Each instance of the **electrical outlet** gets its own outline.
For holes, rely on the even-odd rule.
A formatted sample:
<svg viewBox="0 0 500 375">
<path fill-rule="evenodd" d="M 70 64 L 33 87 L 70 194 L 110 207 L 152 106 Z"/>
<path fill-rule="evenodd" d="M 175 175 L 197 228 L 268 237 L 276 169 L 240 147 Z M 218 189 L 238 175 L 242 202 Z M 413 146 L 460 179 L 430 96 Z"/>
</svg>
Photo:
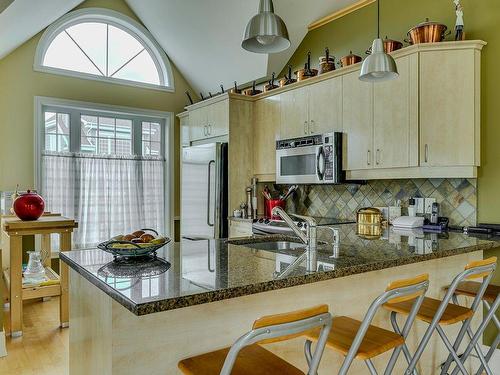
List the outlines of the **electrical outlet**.
<svg viewBox="0 0 500 375">
<path fill-rule="evenodd" d="M 415 209 L 416 214 L 424 214 L 425 204 L 425 199 L 423 198 L 414 198 L 415 200 Z"/>
<path fill-rule="evenodd" d="M 425 214 L 431 214 L 432 212 L 432 206 L 436 201 L 436 199 L 434 198 L 425 198 Z"/>
</svg>

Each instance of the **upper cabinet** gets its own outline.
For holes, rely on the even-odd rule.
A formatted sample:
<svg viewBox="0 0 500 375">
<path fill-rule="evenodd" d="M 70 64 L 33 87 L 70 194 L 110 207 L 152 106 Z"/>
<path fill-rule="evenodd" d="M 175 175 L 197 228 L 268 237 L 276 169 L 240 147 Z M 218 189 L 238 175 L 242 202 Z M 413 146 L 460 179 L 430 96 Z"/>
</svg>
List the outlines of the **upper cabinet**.
<svg viewBox="0 0 500 375">
<path fill-rule="evenodd" d="M 424 166 L 436 167 L 445 166 L 480 166 L 479 134 L 480 124 L 480 52 L 475 49 L 457 49 L 428 52 L 421 52 L 420 57 L 420 164 Z"/>
<path fill-rule="evenodd" d="M 394 80 L 373 84 L 373 160 L 372 167 L 377 168 L 397 168 L 418 166 L 418 55 L 414 54 L 395 59 L 400 77 Z"/>
<path fill-rule="evenodd" d="M 189 110 L 190 141 L 196 141 L 226 135 L 228 134 L 229 124 L 229 99 L 226 98 L 208 105 Z"/>
<path fill-rule="evenodd" d="M 345 134 L 344 155 L 344 169 L 349 170 L 359 170 L 372 168 L 373 164 L 373 84 L 364 82 L 359 80 L 359 72 L 355 71 L 343 76 L 343 105 L 342 116 L 343 130 Z"/>
<path fill-rule="evenodd" d="M 287 91 L 281 94 L 281 104 L 280 108 L 281 118 L 281 139 L 301 137 L 314 134 L 319 134 L 342 130 L 342 77 L 337 77 L 293 90 Z"/>
<path fill-rule="evenodd" d="M 255 101 L 253 111 L 253 163 L 254 173 L 259 179 L 259 181 L 274 181 L 276 172 L 276 156 L 275 154 L 276 142 L 280 137 L 280 118 L 281 114 L 280 109 L 281 95 L 277 95 Z"/>
</svg>

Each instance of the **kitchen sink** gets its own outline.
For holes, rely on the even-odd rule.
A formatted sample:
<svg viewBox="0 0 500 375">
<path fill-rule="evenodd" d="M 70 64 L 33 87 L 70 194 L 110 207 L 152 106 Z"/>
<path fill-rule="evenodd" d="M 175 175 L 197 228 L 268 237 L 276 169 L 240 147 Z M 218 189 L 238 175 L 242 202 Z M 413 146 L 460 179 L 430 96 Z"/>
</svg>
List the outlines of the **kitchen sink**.
<svg viewBox="0 0 500 375">
<path fill-rule="evenodd" d="M 301 243 L 285 241 L 271 241 L 267 242 L 260 242 L 246 243 L 242 245 L 246 247 L 259 250 L 274 251 L 283 251 L 297 249 L 301 248 L 304 249 L 305 245 Z"/>
</svg>

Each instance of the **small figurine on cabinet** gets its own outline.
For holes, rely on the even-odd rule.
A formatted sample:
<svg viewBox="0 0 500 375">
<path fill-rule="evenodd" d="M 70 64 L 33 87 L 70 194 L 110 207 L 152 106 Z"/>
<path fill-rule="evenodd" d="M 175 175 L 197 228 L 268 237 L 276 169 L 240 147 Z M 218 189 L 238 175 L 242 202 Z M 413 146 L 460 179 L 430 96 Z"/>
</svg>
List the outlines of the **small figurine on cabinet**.
<svg viewBox="0 0 500 375">
<path fill-rule="evenodd" d="M 465 39 L 464 27 L 463 12 L 463 8 L 461 4 L 460 5 L 460 0 L 453 0 L 453 1 L 455 5 L 456 18 L 455 31 L 455 39 L 456 41 L 460 41 Z"/>
</svg>

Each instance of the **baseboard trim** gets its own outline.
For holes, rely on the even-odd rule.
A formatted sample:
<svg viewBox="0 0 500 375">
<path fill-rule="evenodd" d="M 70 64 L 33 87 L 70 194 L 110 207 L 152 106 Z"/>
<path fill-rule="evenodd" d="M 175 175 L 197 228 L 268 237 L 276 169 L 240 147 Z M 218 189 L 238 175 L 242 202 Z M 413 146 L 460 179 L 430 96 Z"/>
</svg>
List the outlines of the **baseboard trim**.
<svg viewBox="0 0 500 375">
<path fill-rule="evenodd" d="M 0 357 L 2 357 L 7 356 L 6 343 L 5 333 L 6 332 L 2 331 L 0 333 Z"/>
</svg>

